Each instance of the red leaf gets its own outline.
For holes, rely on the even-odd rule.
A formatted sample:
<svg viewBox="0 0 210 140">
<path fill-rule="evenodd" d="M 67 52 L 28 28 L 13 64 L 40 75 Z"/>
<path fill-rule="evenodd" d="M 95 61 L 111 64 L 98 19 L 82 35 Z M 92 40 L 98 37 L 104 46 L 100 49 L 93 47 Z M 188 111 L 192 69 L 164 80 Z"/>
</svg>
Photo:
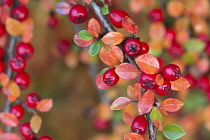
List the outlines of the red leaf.
<svg viewBox="0 0 210 140">
<path fill-rule="evenodd" d="M 106 50 L 103 46 L 101 49 L 99 53 L 99 56 L 102 61 L 107 65 L 113 67 L 116 65 L 119 65 L 123 60 L 123 53 L 119 47 L 115 46 L 110 46 L 108 50 Z"/>
<path fill-rule="evenodd" d="M 127 79 L 131 79 L 135 78 L 140 75 L 141 72 L 133 65 L 128 63 L 123 63 L 119 65 L 118 65 L 115 70 L 115 71 L 120 78 Z"/>
<path fill-rule="evenodd" d="M 44 99 L 42 100 L 37 104 L 36 109 L 41 112 L 46 112 L 50 111 L 53 105 L 53 100 L 51 99 Z"/>
<path fill-rule="evenodd" d="M 160 68 L 158 60 L 153 55 L 149 54 L 144 54 L 135 59 L 136 62 L 140 69 L 144 72 L 148 74 L 155 74 L 159 72 Z"/>
<path fill-rule="evenodd" d="M 120 97 L 116 99 L 112 104 L 110 108 L 112 110 L 119 110 L 123 109 L 129 104 L 134 101 L 126 97 Z"/>
<path fill-rule="evenodd" d="M 13 127 L 17 127 L 19 123 L 19 121 L 15 115 L 11 113 L 3 112 L 1 113 L 0 114 L 0 119 L 4 125 L 5 124 L 7 126 Z"/>
<path fill-rule="evenodd" d="M 127 112 L 124 112 L 123 115 L 123 121 L 129 126 L 131 126 L 135 117 L 136 116 L 134 116 L 131 114 Z"/>
<path fill-rule="evenodd" d="M 94 39 L 88 40 L 82 40 L 77 33 L 76 35 L 75 33 L 74 37 L 74 41 L 78 46 L 82 47 L 86 47 L 93 43 Z"/>
<path fill-rule="evenodd" d="M 105 44 L 112 45 L 117 45 L 121 43 L 123 41 L 124 37 L 121 33 L 117 32 L 110 32 L 106 34 L 102 39 L 102 40 Z"/>
<path fill-rule="evenodd" d="M 88 23 L 88 30 L 92 36 L 95 36 L 93 37 L 98 38 L 100 33 L 101 33 L 101 27 L 99 23 L 96 19 L 92 18 L 91 18 Z"/>
<path fill-rule="evenodd" d="M 170 81 L 171 83 L 171 89 L 176 91 L 180 91 L 185 90 L 190 87 L 190 84 L 185 78 L 181 77 L 180 78 L 174 81 Z"/>
<path fill-rule="evenodd" d="M 99 89 L 104 90 L 108 89 L 110 86 L 106 85 L 103 81 L 103 75 L 99 74 L 96 76 L 96 84 Z"/>
<path fill-rule="evenodd" d="M 166 111 L 171 112 L 175 112 L 179 110 L 184 104 L 184 103 L 176 99 L 172 98 L 169 98 L 165 100 L 162 102 L 162 109 L 163 107 Z"/>
<path fill-rule="evenodd" d="M 154 103 L 154 94 L 152 90 L 147 90 L 139 99 L 138 105 L 137 105 L 139 113 L 142 114 L 148 113 L 152 108 Z"/>
<path fill-rule="evenodd" d="M 122 21 L 122 25 L 125 30 L 131 33 L 138 33 L 138 27 L 129 17 L 125 17 Z"/>
<path fill-rule="evenodd" d="M 125 133 L 124 136 L 124 140 L 144 140 L 144 138 L 140 135 L 136 133 L 131 132 L 129 133 Z"/>
<path fill-rule="evenodd" d="M 7 6 L 0 6 L 0 20 L 4 25 L 6 22 L 7 18 L 11 17 L 10 16 L 10 8 Z"/>
<path fill-rule="evenodd" d="M 22 140 L 18 135 L 14 133 L 8 132 L 9 133 L 4 133 L 0 135 L 0 140 Z"/>
</svg>

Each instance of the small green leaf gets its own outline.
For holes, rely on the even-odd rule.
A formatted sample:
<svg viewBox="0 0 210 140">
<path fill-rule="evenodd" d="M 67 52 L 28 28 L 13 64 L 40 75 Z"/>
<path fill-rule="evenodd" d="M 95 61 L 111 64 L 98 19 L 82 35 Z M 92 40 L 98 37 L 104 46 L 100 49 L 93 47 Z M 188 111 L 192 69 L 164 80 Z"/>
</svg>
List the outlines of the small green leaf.
<svg viewBox="0 0 210 140">
<path fill-rule="evenodd" d="M 154 55 L 156 57 L 158 57 L 162 54 L 163 50 L 164 49 L 154 49 L 150 48 L 148 53 Z"/>
<path fill-rule="evenodd" d="M 155 119 L 161 120 L 159 121 L 162 122 L 162 116 L 159 110 L 155 107 L 155 109 L 154 107 L 150 114 L 150 117 L 153 123 L 154 118 Z"/>
<path fill-rule="evenodd" d="M 102 75 L 109 69 L 111 68 L 103 68 L 105 69 L 101 70 L 100 74 Z"/>
<path fill-rule="evenodd" d="M 197 60 L 196 56 L 198 52 L 192 51 L 188 51 L 184 53 L 181 58 L 183 61 L 184 62 L 187 64 L 192 65 L 190 64 L 195 64 L 196 60 Z"/>
<path fill-rule="evenodd" d="M 184 43 L 184 47 L 187 51 L 191 51 L 202 52 L 205 47 L 205 46 L 204 42 L 201 41 L 197 39 L 193 38 L 190 39 L 186 42 Z"/>
<path fill-rule="evenodd" d="M 102 13 L 103 15 L 107 15 L 109 12 L 108 5 L 106 4 L 103 5 L 105 6 L 101 8 Z"/>
<path fill-rule="evenodd" d="M 106 1 L 103 0 L 99 0 L 102 1 L 104 3 Z"/>
<path fill-rule="evenodd" d="M 83 40 L 90 40 L 94 38 L 87 30 L 83 30 L 79 32 L 79 37 Z"/>
<path fill-rule="evenodd" d="M 185 135 L 186 133 L 185 132 L 179 125 L 175 124 L 169 124 L 171 125 L 166 125 L 168 126 L 164 127 L 163 132 L 164 136 L 169 139 L 172 140 L 178 139 Z"/>
<path fill-rule="evenodd" d="M 93 56 L 97 55 L 99 53 L 101 46 L 101 44 L 99 42 L 95 42 L 91 44 L 89 50 L 90 55 Z"/>
</svg>

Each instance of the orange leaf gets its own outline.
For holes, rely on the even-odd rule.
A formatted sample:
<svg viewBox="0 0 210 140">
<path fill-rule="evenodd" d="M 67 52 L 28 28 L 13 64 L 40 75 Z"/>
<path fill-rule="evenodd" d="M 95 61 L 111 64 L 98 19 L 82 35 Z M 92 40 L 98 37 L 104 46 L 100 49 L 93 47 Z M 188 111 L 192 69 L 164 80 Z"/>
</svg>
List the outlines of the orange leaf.
<svg viewBox="0 0 210 140">
<path fill-rule="evenodd" d="M 22 36 L 23 42 L 28 43 L 26 42 L 30 42 L 33 36 L 33 32 L 34 24 L 32 19 L 30 18 L 28 18 L 22 22 L 23 30 Z"/>
<path fill-rule="evenodd" d="M 125 30 L 131 33 L 138 33 L 138 27 L 129 17 L 125 17 L 122 21 L 122 25 Z"/>
<path fill-rule="evenodd" d="M 10 78 L 9 80 L 8 74 L 7 76 L 5 73 L 0 73 L 0 78 L 1 84 L 2 86 L 6 86 L 9 82 Z"/>
<path fill-rule="evenodd" d="M 135 93 L 134 90 L 134 88 L 130 85 L 128 86 L 127 87 L 127 93 L 129 97 L 134 97 L 138 98 Z"/>
<path fill-rule="evenodd" d="M 22 140 L 18 135 L 14 133 L 8 132 L 9 133 L 4 133 L 0 135 L 0 140 Z"/>
<path fill-rule="evenodd" d="M 129 133 L 125 133 L 124 136 L 124 140 L 144 140 L 144 138 L 140 135 L 136 133 L 131 132 Z"/>
<path fill-rule="evenodd" d="M 84 0 L 84 2 L 86 2 L 87 4 L 91 4 L 89 3 L 93 0 Z"/>
<path fill-rule="evenodd" d="M 165 100 L 162 102 L 162 109 L 163 107 L 166 111 L 171 112 L 175 112 L 179 110 L 184 104 L 184 103 L 176 99 L 172 98 L 169 98 Z"/>
<path fill-rule="evenodd" d="M 158 130 L 161 131 L 162 131 L 163 128 L 161 123 L 159 119 L 155 119 L 154 118 L 153 123 Z"/>
<path fill-rule="evenodd" d="M 102 61 L 107 65 L 113 67 L 116 65 L 119 65 L 123 60 L 123 53 L 119 47 L 115 46 L 110 46 L 108 50 L 106 50 L 103 46 L 101 49 L 99 53 L 99 56 Z"/>
<path fill-rule="evenodd" d="M 115 70 L 115 71 L 120 78 L 125 79 L 131 79 L 135 78 L 140 75 L 141 72 L 133 65 L 128 63 L 123 63 L 119 65 L 118 65 Z"/>
<path fill-rule="evenodd" d="M 139 99 L 138 105 L 137 105 L 139 113 L 142 114 L 148 113 L 152 108 L 154 103 L 154 94 L 152 90 L 147 90 Z"/>
<path fill-rule="evenodd" d="M 176 91 L 180 91 L 185 90 L 190 87 L 190 84 L 184 77 L 180 77 L 180 78 L 174 81 L 170 81 L 171 83 L 171 89 Z"/>
<path fill-rule="evenodd" d="M 38 133 L 39 130 L 41 126 L 42 122 L 42 120 L 40 116 L 36 115 L 35 115 L 31 118 L 30 123 L 30 127 L 34 133 Z"/>
<path fill-rule="evenodd" d="M 124 37 L 121 33 L 117 32 L 110 32 L 106 34 L 102 39 L 102 40 L 105 44 L 112 45 L 117 45 L 121 43 L 123 41 Z"/>
<path fill-rule="evenodd" d="M 156 77 L 155 82 L 156 80 L 156 84 L 160 86 L 161 85 L 163 85 L 164 81 L 164 80 L 161 74 L 157 74 Z"/>
<path fill-rule="evenodd" d="M 99 23 L 96 19 L 92 18 L 91 18 L 88 23 L 88 30 L 92 36 L 93 35 L 95 38 L 98 38 L 100 33 L 101 33 L 101 27 Z"/>
<path fill-rule="evenodd" d="M 21 92 L 19 87 L 15 82 L 11 81 L 7 84 L 7 85 L 3 87 L 3 92 L 6 96 L 7 95 L 9 101 L 12 102 L 16 100 L 20 95 Z"/>
<path fill-rule="evenodd" d="M 135 59 L 136 62 L 140 69 L 144 72 L 148 74 L 155 74 L 159 72 L 160 68 L 158 60 L 153 55 L 149 54 L 144 54 Z"/>
<path fill-rule="evenodd" d="M 126 107 L 126 106 L 132 102 L 134 101 L 126 97 L 120 97 L 116 99 L 112 104 L 110 108 L 112 110 L 120 110 Z"/>
<path fill-rule="evenodd" d="M 45 112 L 50 111 L 53 105 L 53 100 L 51 99 L 44 99 L 42 100 L 37 104 L 36 109 L 41 112 Z"/>
<path fill-rule="evenodd" d="M 136 13 L 140 12 L 144 7 L 142 4 L 140 0 L 130 0 L 129 6 L 131 11 L 131 12 Z"/>
<path fill-rule="evenodd" d="M 24 5 L 27 5 L 29 1 L 30 0 L 19 0 L 20 3 Z"/>
<path fill-rule="evenodd" d="M 96 76 L 96 84 L 99 89 L 104 90 L 108 89 L 110 86 L 109 86 L 103 82 L 103 75 L 99 74 Z"/>
<path fill-rule="evenodd" d="M 74 41 L 78 46 L 82 47 L 86 47 L 92 44 L 94 40 L 94 38 L 90 40 L 82 40 L 77 33 L 76 35 L 75 33 L 74 37 Z"/>
<path fill-rule="evenodd" d="M 4 125 L 5 124 L 7 126 L 13 127 L 17 127 L 19 123 L 19 121 L 15 115 L 11 113 L 3 112 L 1 113 L 0 114 L 0 119 Z"/>
<path fill-rule="evenodd" d="M 21 22 L 18 21 L 18 20 L 11 18 L 7 18 L 6 23 L 6 29 L 9 34 L 13 36 L 17 36 L 22 34 L 23 28 Z"/>
<path fill-rule="evenodd" d="M 135 83 L 134 86 L 134 91 L 137 97 L 137 98 L 141 97 L 142 92 L 141 89 L 141 84 L 139 83 Z"/>
<path fill-rule="evenodd" d="M 136 116 L 134 116 L 131 114 L 127 112 L 124 112 L 123 115 L 123 121 L 129 126 L 131 126 L 135 117 Z"/>
</svg>

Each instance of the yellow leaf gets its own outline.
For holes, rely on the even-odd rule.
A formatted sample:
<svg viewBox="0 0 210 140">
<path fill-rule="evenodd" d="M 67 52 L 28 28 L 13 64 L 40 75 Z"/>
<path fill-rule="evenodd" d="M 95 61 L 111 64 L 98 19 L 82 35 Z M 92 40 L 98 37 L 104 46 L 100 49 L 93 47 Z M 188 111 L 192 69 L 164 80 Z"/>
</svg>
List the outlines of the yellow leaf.
<svg viewBox="0 0 210 140">
<path fill-rule="evenodd" d="M 38 133 L 39 130 L 41 126 L 42 122 L 42 120 L 40 116 L 36 115 L 35 115 L 31 118 L 30 122 L 30 126 L 32 130 L 34 133 Z"/>
<path fill-rule="evenodd" d="M 22 23 L 17 20 L 16 20 L 12 18 L 8 18 L 6 21 L 6 29 L 9 34 L 15 36 L 21 35 L 23 30 Z"/>
</svg>

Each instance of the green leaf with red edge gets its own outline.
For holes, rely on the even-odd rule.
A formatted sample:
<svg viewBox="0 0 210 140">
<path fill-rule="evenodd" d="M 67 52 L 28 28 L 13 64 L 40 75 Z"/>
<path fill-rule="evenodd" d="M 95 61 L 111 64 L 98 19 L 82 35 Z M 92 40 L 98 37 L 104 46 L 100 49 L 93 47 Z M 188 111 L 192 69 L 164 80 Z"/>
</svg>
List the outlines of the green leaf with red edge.
<svg viewBox="0 0 210 140">
<path fill-rule="evenodd" d="M 103 42 L 108 45 L 117 45 L 121 43 L 123 41 L 124 37 L 121 33 L 117 32 L 110 32 L 106 34 L 102 39 Z"/>
<path fill-rule="evenodd" d="M 170 81 L 171 85 L 171 89 L 176 91 L 180 91 L 185 90 L 190 87 L 190 82 L 189 84 L 188 79 L 187 81 L 184 77 L 180 77 L 180 78 L 174 81 Z"/>
<path fill-rule="evenodd" d="M 74 37 L 74 41 L 78 46 L 82 47 L 86 47 L 93 43 L 94 39 L 88 40 L 84 40 L 80 38 L 78 34 L 75 34 Z"/>
<path fill-rule="evenodd" d="M 154 94 L 152 90 L 147 90 L 139 99 L 138 105 L 137 105 L 139 113 L 142 114 L 149 113 L 147 112 L 151 111 L 152 108 L 154 103 Z"/>
<path fill-rule="evenodd" d="M 159 72 L 160 68 L 158 60 L 153 55 L 149 54 L 144 54 L 135 59 L 136 62 L 140 69 L 144 72 L 148 74 L 155 74 Z"/>
<path fill-rule="evenodd" d="M 39 131 L 41 127 L 42 121 L 41 117 L 37 115 L 35 115 L 31 118 L 30 123 L 31 130 L 35 133 L 39 133 L 37 132 Z"/>
<path fill-rule="evenodd" d="M 44 99 L 42 100 L 37 104 L 36 109 L 41 112 L 46 112 L 50 111 L 53 106 L 53 100 L 51 99 Z"/>
<path fill-rule="evenodd" d="M 101 49 L 99 53 L 99 56 L 102 61 L 107 65 L 113 67 L 120 64 L 123 60 L 123 53 L 121 49 L 119 47 L 115 46 L 110 46 L 107 51 L 103 46 Z"/>
<path fill-rule="evenodd" d="M 163 109 L 164 108 L 166 111 L 171 112 L 175 112 L 179 110 L 184 104 L 184 103 L 176 99 L 172 98 L 169 98 L 165 100 L 161 103 Z"/>
<path fill-rule="evenodd" d="M 153 108 L 150 114 L 151 121 L 152 121 L 156 128 L 158 128 L 158 129 L 160 132 L 163 128 L 161 123 L 162 121 L 162 116 L 159 110 L 157 109 L 159 108 L 154 107 L 156 108 Z"/>
<path fill-rule="evenodd" d="M 102 74 L 98 74 L 96 77 L 96 84 L 99 89 L 104 90 L 108 89 L 110 86 L 109 86 L 103 82 L 103 75 Z"/>
<path fill-rule="evenodd" d="M 138 25 L 137 27 L 136 23 L 133 22 L 130 18 L 131 17 L 125 17 L 122 21 L 122 25 L 125 30 L 131 33 L 138 33 Z"/>
<path fill-rule="evenodd" d="M 0 118 L 1 122 L 7 126 L 13 127 L 17 127 L 19 123 L 19 121 L 15 115 L 11 113 L 6 112 L 2 112 L 1 114 L 0 112 Z"/>
<path fill-rule="evenodd" d="M 9 132 L 7 133 L 0 134 L 0 140 L 21 140 L 23 139 L 16 134 L 11 132 Z"/>
<path fill-rule="evenodd" d="M 60 2 L 56 4 L 55 9 L 56 12 L 61 15 L 68 15 L 71 8 L 71 6 L 66 2 Z"/>
<path fill-rule="evenodd" d="M 88 21 L 88 30 L 92 36 L 95 36 L 93 37 L 98 38 L 101 32 L 101 27 L 99 23 L 96 19 L 92 18 Z"/>
<path fill-rule="evenodd" d="M 131 126 L 135 117 L 136 116 L 134 116 L 131 114 L 127 112 L 124 112 L 123 115 L 123 120 L 125 123 L 126 124 L 129 126 Z"/>
<path fill-rule="evenodd" d="M 125 79 L 133 79 L 140 75 L 141 72 L 133 65 L 128 63 L 123 63 L 119 65 L 118 65 L 115 70 L 115 71 L 120 78 Z"/>
<path fill-rule="evenodd" d="M 125 133 L 124 136 L 124 140 L 144 140 L 144 138 L 140 135 L 136 133 L 131 132 L 129 133 Z"/>
<path fill-rule="evenodd" d="M 116 99 L 112 104 L 110 108 L 112 110 L 119 110 L 123 109 L 132 102 L 134 102 L 134 101 L 126 97 L 120 97 Z"/>
</svg>

